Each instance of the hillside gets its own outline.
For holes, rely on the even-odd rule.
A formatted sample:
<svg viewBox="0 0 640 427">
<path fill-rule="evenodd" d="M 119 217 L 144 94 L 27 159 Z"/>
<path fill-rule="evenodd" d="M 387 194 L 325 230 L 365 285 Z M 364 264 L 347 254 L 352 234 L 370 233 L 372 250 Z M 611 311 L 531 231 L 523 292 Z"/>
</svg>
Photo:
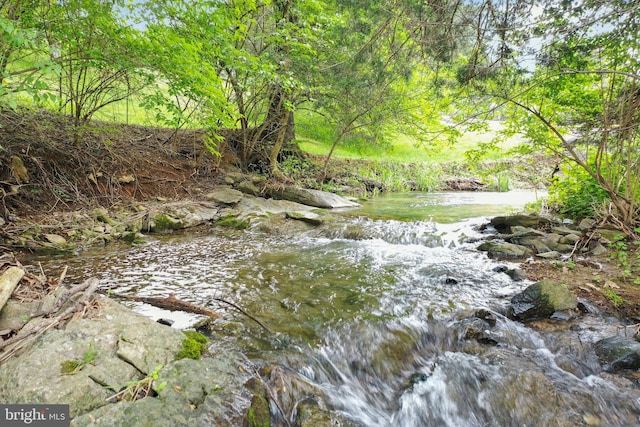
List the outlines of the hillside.
<svg viewBox="0 0 640 427">
<path fill-rule="evenodd" d="M 3 193 L 2 216 L 6 219 L 29 216 L 39 217 L 53 211 L 73 210 L 98 205 L 106 207 L 158 197 L 179 199 L 191 196 L 195 188 L 217 185 L 220 175 L 219 160 L 206 150 L 201 141 L 203 131 L 165 129 L 104 123 L 94 123 L 91 128 L 81 129 L 80 142 L 76 146 L 70 120 L 43 111 L 23 113 L 5 111 L 0 114 L 0 137 L 2 169 L 1 181 Z"/>
</svg>

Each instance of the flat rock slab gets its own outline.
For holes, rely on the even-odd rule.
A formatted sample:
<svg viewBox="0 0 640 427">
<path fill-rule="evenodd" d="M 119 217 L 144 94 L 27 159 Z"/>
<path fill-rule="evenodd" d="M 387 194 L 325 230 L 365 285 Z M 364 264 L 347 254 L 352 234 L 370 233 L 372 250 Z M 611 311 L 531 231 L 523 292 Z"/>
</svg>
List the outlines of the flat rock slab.
<svg viewBox="0 0 640 427">
<path fill-rule="evenodd" d="M 249 404 L 249 396 L 243 386 L 250 376 L 251 368 L 245 357 L 236 352 L 226 352 L 214 357 L 208 357 L 201 360 L 184 359 L 172 362 L 159 372 L 158 383 L 166 382 L 166 386 L 159 392 L 157 397 L 148 397 L 132 402 L 122 402 L 102 407 L 73 420 L 74 427 L 89 426 L 116 427 L 127 426 L 177 427 L 182 426 L 243 426 L 243 417 Z"/>
<path fill-rule="evenodd" d="M 234 205 L 238 203 L 244 196 L 243 192 L 233 189 L 229 187 L 219 187 L 208 193 L 204 197 L 208 200 L 218 203 L 230 205 Z"/>
<path fill-rule="evenodd" d="M 0 400 L 4 403 L 50 403 L 69 404 L 72 417 L 95 409 L 108 404 L 107 399 L 128 382 L 141 379 L 158 365 L 167 365 L 182 347 L 184 336 L 180 331 L 155 322 L 130 310 L 118 303 L 107 298 L 99 297 L 99 307 L 90 311 L 87 317 L 71 319 L 63 329 L 50 330 L 41 336 L 18 357 L 11 358 L 0 366 Z M 90 352 L 95 355 L 71 374 L 63 374 L 61 367 L 63 362 L 80 361 Z M 124 350 L 119 347 L 121 342 L 131 347 Z"/>
<path fill-rule="evenodd" d="M 292 186 L 285 186 L 278 188 L 272 188 L 268 190 L 268 195 L 274 198 L 288 200 L 310 206 L 329 209 L 336 208 L 346 208 L 359 206 L 359 204 L 347 198 L 331 193 L 318 190 L 308 189 Z"/>
</svg>

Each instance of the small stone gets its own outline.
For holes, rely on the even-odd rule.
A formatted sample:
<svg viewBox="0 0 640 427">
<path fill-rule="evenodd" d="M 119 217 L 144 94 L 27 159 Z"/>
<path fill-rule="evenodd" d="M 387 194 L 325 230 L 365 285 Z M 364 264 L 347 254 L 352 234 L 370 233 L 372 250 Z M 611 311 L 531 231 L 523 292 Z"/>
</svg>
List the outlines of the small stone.
<svg viewBox="0 0 640 427">
<path fill-rule="evenodd" d="M 65 245 L 67 244 L 67 240 L 63 237 L 59 235 L 55 234 L 44 234 L 43 237 L 49 242 L 55 245 Z"/>
<path fill-rule="evenodd" d="M 561 257 L 561 255 L 559 252 L 555 251 L 548 251 L 550 252 L 538 253 L 537 255 L 538 257 L 546 259 L 557 259 Z"/>
<path fill-rule="evenodd" d="M 134 176 L 130 174 L 124 174 L 126 175 L 122 175 L 117 178 L 119 183 L 122 184 L 127 184 L 135 182 L 136 180 Z"/>
<path fill-rule="evenodd" d="M 175 322 L 173 320 L 164 318 L 161 318 L 157 320 L 157 323 L 168 326 L 172 326 Z"/>
</svg>

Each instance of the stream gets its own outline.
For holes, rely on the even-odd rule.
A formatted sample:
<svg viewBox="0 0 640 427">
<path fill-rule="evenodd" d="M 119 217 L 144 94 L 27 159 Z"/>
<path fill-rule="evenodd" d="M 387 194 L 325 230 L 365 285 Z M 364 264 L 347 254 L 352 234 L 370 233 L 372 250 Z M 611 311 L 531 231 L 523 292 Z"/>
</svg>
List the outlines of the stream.
<svg viewBox="0 0 640 427">
<path fill-rule="evenodd" d="M 322 425 L 382 426 L 640 426 L 640 395 L 627 379 L 604 373 L 592 349 L 593 341 L 619 333 L 617 320 L 603 316 L 583 315 L 578 321 L 554 323 L 550 321 L 525 326 L 504 316 L 510 298 L 532 282 L 515 282 L 496 267 L 516 268 L 516 264 L 494 261 L 475 249 L 483 235 L 477 227 L 491 216 L 512 213 L 537 196 L 529 191 L 504 193 L 416 193 L 384 195 L 363 204 L 360 208 L 332 212 L 336 219 L 316 228 L 296 221 L 263 224 L 246 230 L 214 228 L 205 232 L 151 236 L 149 245 L 139 246 L 116 243 L 82 252 L 75 256 L 35 257 L 29 263 L 41 263 L 44 271 L 54 276 L 68 265 L 68 282 L 94 277 L 116 293 L 143 296 L 165 296 L 173 292 L 178 298 L 220 311 L 239 331 L 222 324 L 215 335 L 211 351 L 240 350 L 259 366 L 272 367 L 272 381 L 279 381 L 279 404 L 270 407 L 280 425 L 296 425 L 302 406 L 311 401 L 334 414 Z M 203 317 L 161 310 L 144 304 L 132 304 L 133 309 L 154 319 L 169 318 L 177 328 L 189 328 Z M 215 298 L 233 302 L 267 326 L 268 332 L 247 317 Z"/>
</svg>

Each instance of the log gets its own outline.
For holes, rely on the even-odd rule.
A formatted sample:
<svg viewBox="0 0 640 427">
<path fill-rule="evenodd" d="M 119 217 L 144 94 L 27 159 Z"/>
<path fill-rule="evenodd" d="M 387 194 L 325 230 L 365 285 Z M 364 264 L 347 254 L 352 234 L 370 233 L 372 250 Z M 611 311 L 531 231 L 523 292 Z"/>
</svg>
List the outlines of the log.
<svg viewBox="0 0 640 427">
<path fill-rule="evenodd" d="M 200 314 L 216 318 L 222 318 L 222 315 L 212 310 L 178 299 L 172 292 L 168 297 L 164 298 L 154 297 L 144 297 L 121 295 L 111 295 L 121 298 L 133 301 L 141 302 L 149 304 L 159 308 L 175 311 L 182 311 L 196 314 Z"/>
</svg>

